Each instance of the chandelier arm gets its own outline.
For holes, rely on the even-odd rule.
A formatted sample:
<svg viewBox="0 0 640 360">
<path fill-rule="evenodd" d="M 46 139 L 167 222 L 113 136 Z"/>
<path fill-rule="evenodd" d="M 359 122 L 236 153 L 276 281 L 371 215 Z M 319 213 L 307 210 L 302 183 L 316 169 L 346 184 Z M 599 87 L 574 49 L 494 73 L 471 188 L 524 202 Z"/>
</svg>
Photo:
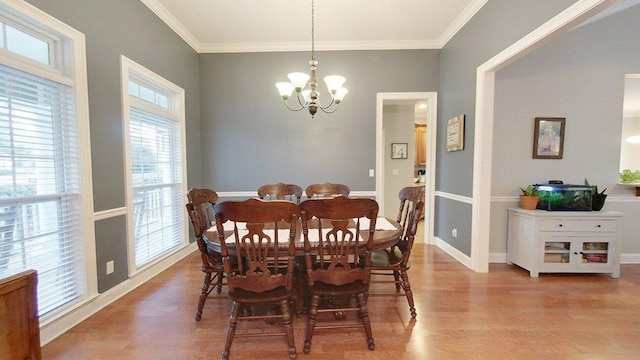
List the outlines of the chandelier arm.
<svg viewBox="0 0 640 360">
<path fill-rule="evenodd" d="M 337 111 L 338 107 L 337 106 L 332 109 L 333 110 L 328 110 L 328 108 L 325 108 L 319 107 L 322 112 L 327 113 L 335 113 L 333 112 Z"/>
<path fill-rule="evenodd" d="M 334 96 L 331 96 L 331 102 L 326 106 L 322 106 L 319 101 L 316 103 L 318 107 L 322 110 L 326 112 L 325 110 L 330 108 L 335 105 L 335 109 L 337 109 L 338 105 L 335 101 Z M 334 112 L 335 110 L 334 110 L 330 112 Z"/>
<path fill-rule="evenodd" d="M 286 107 L 290 110 L 295 111 L 299 111 L 304 109 L 306 107 L 302 106 L 299 108 L 294 108 L 289 105 L 287 100 L 285 100 L 284 103 Z"/>
<path fill-rule="evenodd" d="M 309 105 L 311 103 L 305 100 L 303 103 L 302 99 L 304 99 L 301 94 L 302 93 L 296 93 L 299 105 L 303 108 L 307 108 Z"/>
</svg>

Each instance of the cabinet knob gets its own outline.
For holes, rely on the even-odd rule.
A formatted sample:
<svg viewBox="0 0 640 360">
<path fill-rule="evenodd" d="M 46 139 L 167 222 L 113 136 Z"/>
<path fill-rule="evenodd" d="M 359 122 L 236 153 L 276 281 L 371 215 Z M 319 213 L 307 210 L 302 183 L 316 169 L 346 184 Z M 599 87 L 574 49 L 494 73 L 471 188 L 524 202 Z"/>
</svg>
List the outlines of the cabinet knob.
<svg viewBox="0 0 640 360">
<path fill-rule="evenodd" d="M 599 224 L 596 226 L 599 228 L 603 227 Z"/>
<path fill-rule="evenodd" d="M 562 227 L 563 227 L 563 224 L 560 224 L 557 226 Z"/>
</svg>

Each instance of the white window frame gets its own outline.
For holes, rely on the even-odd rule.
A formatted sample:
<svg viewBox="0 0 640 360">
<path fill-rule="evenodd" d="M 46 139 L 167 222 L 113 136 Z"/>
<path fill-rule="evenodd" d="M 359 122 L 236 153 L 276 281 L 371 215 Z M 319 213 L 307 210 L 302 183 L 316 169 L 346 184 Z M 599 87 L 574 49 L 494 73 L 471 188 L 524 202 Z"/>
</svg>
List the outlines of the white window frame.
<svg viewBox="0 0 640 360">
<path fill-rule="evenodd" d="M 185 108 L 185 93 L 183 89 L 156 74 L 125 56 L 121 56 L 121 83 L 123 126 L 125 157 L 125 180 L 127 215 L 127 230 L 129 275 L 133 276 L 142 270 L 178 252 L 189 245 L 188 238 L 188 224 L 184 215 L 182 219 L 182 227 L 180 243 L 173 251 L 165 253 L 152 261 L 137 268 L 135 250 L 136 244 L 135 233 L 132 161 L 131 136 L 129 129 L 131 121 L 130 111 L 133 107 L 175 120 L 178 124 L 181 133 L 180 138 L 182 168 L 181 193 L 186 194 L 187 178 Z M 129 81 L 132 77 L 138 83 L 147 85 L 151 88 L 162 89 L 162 94 L 169 94 L 168 105 L 168 110 L 129 95 Z M 184 214 L 181 210 L 177 213 Z M 181 203 L 175 206 L 185 205 Z"/>
<path fill-rule="evenodd" d="M 0 0 L 0 7 L 12 14 L 6 17 L 21 30 L 37 36 L 49 39 L 52 65 L 48 66 L 0 48 L 0 63 L 7 66 L 52 80 L 72 87 L 74 91 L 78 138 L 78 160 L 80 188 L 80 217 L 81 239 L 78 239 L 83 250 L 84 287 L 86 291 L 74 301 L 44 315 L 39 318 L 41 329 L 46 327 L 97 296 L 97 279 L 95 239 L 93 209 L 93 191 L 92 184 L 88 96 L 85 38 L 83 34 L 38 9 L 24 1 L 14 0 Z"/>
</svg>

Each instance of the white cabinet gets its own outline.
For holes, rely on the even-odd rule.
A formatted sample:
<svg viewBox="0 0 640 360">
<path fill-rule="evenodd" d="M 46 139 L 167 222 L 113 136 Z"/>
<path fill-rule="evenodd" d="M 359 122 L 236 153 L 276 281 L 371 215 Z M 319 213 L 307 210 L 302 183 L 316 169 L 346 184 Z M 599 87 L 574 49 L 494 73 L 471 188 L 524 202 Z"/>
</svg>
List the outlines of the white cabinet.
<svg viewBox="0 0 640 360">
<path fill-rule="evenodd" d="M 508 217 L 507 263 L 514 264 L 530 271 L 530 277 L 537 277 L 539 273 L 553 273 L 557 272 L 572 273 L 608 273 L 615 278 L 619 277 L 620 267 L 620 241 L 619 232 L 622 213 L 616 212 L 575 212 L 532 210 L 525 210 L 518 208 L 508 210 Z"/>
</svg>

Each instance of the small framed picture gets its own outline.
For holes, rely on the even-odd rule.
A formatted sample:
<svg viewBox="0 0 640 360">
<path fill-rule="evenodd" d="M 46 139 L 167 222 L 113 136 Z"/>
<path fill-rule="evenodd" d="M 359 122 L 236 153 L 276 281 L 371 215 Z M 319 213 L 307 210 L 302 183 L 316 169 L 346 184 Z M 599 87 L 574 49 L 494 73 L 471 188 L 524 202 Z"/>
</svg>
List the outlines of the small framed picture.
<svg viewBox="0 0 640 360">
<path fill-rule="evenodd" d="M 447 121 L 446 136 L 446 150 L 447 152 L 463 150 L 464 148 L 464 114 L 458 116 Z"/>
<path fill-rule="evenodd" d="M 408 143 L 392 143 L 391 146 L 391 158 L 394 159 L 407 159 L 408 157 Z"/>
<path fill-rule="evenodd" d="M 563 148 L 565 128 L 565 122 L 566 118 L 552 118 L 536 117 L 534 120 L 533 157 L 535 159 L 563 159 Z"/>
</svg>

